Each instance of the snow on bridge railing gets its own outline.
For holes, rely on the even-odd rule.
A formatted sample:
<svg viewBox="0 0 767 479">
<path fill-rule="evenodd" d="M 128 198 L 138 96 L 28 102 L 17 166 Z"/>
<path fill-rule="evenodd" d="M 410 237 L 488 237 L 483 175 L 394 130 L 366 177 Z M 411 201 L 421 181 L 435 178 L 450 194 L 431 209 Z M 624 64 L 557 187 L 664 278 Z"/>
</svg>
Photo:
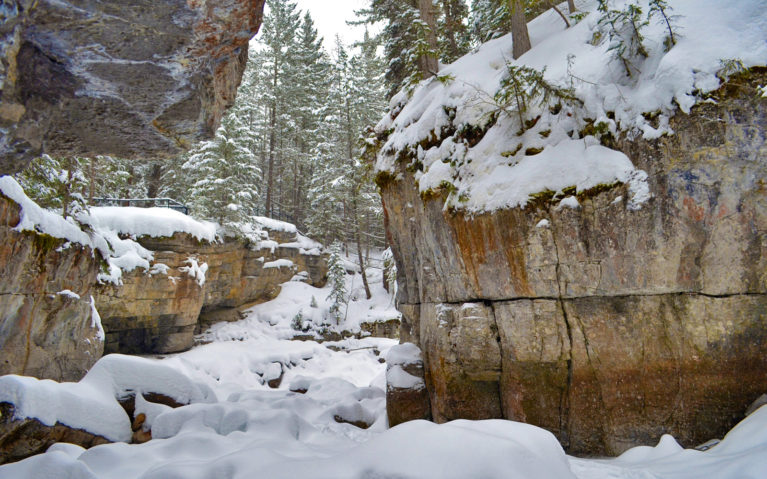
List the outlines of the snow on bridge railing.
<svg viewBox="0 0 767 479">
<path fill-rule="evenodd" d="M 153 207 L 164 207 L 178 211 L 188 215 L 188 207 L 176 200 L 169 198 L 142 198 L 138 199 L 132 198 L 93 198 L 93 206 L 120 206 L 124 207 L 131 206 L 146 208 Z"/>
</svg>

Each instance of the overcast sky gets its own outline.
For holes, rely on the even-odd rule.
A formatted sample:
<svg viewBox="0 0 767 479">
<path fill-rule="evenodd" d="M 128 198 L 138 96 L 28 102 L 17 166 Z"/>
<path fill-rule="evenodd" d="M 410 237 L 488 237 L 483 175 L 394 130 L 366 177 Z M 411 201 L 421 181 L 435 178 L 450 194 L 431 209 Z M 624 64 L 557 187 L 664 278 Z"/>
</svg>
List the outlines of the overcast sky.
<svg viewBox="0 0 767 479">
<path fill-rule="evenodd" d="M 354 27 L 346 25 L 345 21 L 355 19 L 354 11 L 368 6 L 369 0 L 296 0 L 299 9 L 303 11 L 308 10 L 313 19 L 320 34 L 325 40 L 325 46 L 327 50 L 332 50 L 336 34 L 340 35 L 345 44 L 349 44 L 357 40 L 361 40 L 364 34 L 364 27 Z"/>
</svg>

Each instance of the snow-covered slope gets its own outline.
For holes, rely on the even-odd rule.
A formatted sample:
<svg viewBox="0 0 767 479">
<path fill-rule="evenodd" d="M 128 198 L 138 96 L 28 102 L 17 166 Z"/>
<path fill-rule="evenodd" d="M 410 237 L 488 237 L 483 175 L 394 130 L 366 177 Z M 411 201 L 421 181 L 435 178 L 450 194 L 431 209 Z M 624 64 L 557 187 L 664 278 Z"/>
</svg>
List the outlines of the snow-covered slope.
<svg viewBox="0 0 767 479">
<path fill-rule="evenodd" d="M 680 110 L 686 112 L 720 84 L 724 66 L 747 67 L 767 64 L 767 10 L 763 1 L 681 0 L 669 1 L 677 44 L 667 50 L 664 42 L 669 32 L 659 16 L 654 16 L 642 30 L 647 57 L 633 57 L 630 77 L 623 63 L 616 58 L 608 27 L 601 23 L 596 0 L 576 2 L 580 10 L 589 14 L 569 29 L 553 10 L 545 13 L 528 23 L 533 48 L 517 60 L 513 60 L 511 35 L 494 40 L 439 71 L 441 76 L 424 82 L 409 95 L 403 91 L 392 100 L 391 111 L 377 126 L 378 133 L 387 137 L 377 161 L 377 171 L 396 174 L 395 163 L 405 155 L 423 194 L 442 189 L 450 192 L 447 205 L 475 212 L 525 205 L 531 195 L 546 190 L 557 192 L 570 186 L 583 190 L 602 184 L 630 183 L 633 197 L 630 206 L 637 208 L 649 197 L 645 172 L 635 169 L 629 157 L 600 145 L 599 134 L 622 132 L 652 138 L 671 133 L 667 119 Z M 529 105 L 524 120 L 540 119 L 520 134 L 522 128 L 515 108 L 498 101 L 495 97 L 508 73 L 508 65 L 545 70 L 545 80 L 561 88 L 571 88 L 578 100 L 572 105 Z M 630 0 L 609 0 L 610 9 L 623 10 Z M 637 0 L 644 13 L 642 21 L 649 10 L 647 0 Z M 480 141 L 475 144 L 468 138 L 486 129 Z"/>
</svg>

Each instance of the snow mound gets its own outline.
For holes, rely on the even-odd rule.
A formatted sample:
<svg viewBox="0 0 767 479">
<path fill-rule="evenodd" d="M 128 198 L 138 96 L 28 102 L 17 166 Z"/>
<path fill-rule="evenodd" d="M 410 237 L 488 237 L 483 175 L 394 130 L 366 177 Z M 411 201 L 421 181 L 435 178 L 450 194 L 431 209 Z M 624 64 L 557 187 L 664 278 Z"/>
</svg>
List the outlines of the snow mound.
<svg viewBox="0 0 767 479">
<path fill-rule="evenodd" d="M 271 218 L 260 216 L 254 216 L 253 219 L 256 223 L 269 230 L 283 232 L 291 234 L 297 232 L 297 229 L 295 225 L 290 223 L 278 220 Z"/>
<path fill-rule="evenodd" d="M 60 423 L 75 429 L 82 429 L 96 435 L 102 436 L 112 441 L 129 441 L 132 435 L 130 419 L 117 400 L 136 394 L 152 392 L 165 395 L 181 403 L 209 402 L 215 397 L 209 388 L 196 384 L 176 370 L 155 360 L 114 354 L 105 356 L 97 362 L 81 381 L 74 383 L 64 383 L 14 375 L 0 376 L 0 401 L 14 404 L 14 419 L 34 418 L 49 426 Z"/>
<path fill-rule="evenodd" d="M 723 64 L 734 63 L 746 68 L 767 64 L 767 13 L 763 1 L 677 0 L 671 3 L 677 45 L 669 49 L 663 44 L 668 34 L 666 24 L 653 19 L 642 30 L 647 57 L 635 61 L 637 69 L 629 77 L 622 62 L 616 60 L 594 0 L 578 2 L 578 9 L 588 15 L 569 29 L 552 9 L 528 23 L 533 49 L 513 61 L 511 34 L 488 42 L 440 71 L 439 76 L 422 82 L 412 93 L 401 92 L 391 100 L 390 113 L 376 127 L 377 134 L 388 136 L 377 158 L 376 171 L 396 174 L 396 161 L 406 152 L 422 195 L 441 190 L 449 192 L 446 206 L 476 212 L 525 206 L 531 195 L 548 190 L 558 193 L 570 186 L 582 191 L 601 184 L 628 183 L 632 195 L 628 205 L 634 210 L 650 198 L 646 172 L 636 169 L 624 154 L 601 146 L 595 135 L 625 133 L 651 139 L 672 133 L 668 120 L 679 111 L 689 113 L 692 107 L 720 86 Z M 508 74 L 508 66 L 532 68 L 544 72 L 545 81 L 560 88 L 571 88 L 578 102 L 571 105 L 529 105 L 524 119 L 534 123 L 522 125 L 515 109 L 504 106 L 495 98 Z M 610 0 L 610 9 L 623 10 L 630 0 Z M 485 133 L 475 145 L 466 138 L 478 130 Z M 648 0 L 635 0 L 645 13 L 649 11 Z M 587 125 L 601 129 L 601 133 L 584 130 Z"/>
<path fill-rule="evenodd" d="M 176 233 L 187 233 L 201 241 L 215 242 L 217 233 L 217 224 L 205 221 L 199 221 L 178 211 L 167 208 L 154 207 L 150 208 L 128 207 L 90 207 L 88 217 L 84 220 L 97 230 L 104 229 L 114 231 L 120 234 L 135 236 L 166 237 L 172 236 Z"/>
<path fill-rule="evenodd" d="M 412 343 L 402 343 L 391 348 L 386 357 L 387 364 L 392 365 L 407 365 L 416 363 L 422 360 L 422 353 L 419 347 Z"/>
</svg>

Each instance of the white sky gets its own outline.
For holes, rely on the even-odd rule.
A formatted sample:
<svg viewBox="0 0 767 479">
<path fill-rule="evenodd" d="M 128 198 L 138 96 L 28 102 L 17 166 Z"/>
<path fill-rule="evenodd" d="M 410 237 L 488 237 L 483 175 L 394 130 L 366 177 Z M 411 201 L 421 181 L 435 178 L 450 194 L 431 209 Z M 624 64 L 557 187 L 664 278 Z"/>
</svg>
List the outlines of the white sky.
<svg viewBox="0 0 767 479">
<path fill-rule="evenodd" d="M 355 19 L 354 10 L 365 8 L 369 5 L 369 0 L 296 0 L 297 8 L 303 11 L 309 10 L 318 30 L 320 36 L 324 37 L 325 48 L 329 51 L 333 49 L 336 34 L 340 35 L 344 43 L 348 45 L 354 41 L 363 39 L 364 27 L 358 26 L 357 27 L 346 25 L 345 21 Z"/>
</svg>

